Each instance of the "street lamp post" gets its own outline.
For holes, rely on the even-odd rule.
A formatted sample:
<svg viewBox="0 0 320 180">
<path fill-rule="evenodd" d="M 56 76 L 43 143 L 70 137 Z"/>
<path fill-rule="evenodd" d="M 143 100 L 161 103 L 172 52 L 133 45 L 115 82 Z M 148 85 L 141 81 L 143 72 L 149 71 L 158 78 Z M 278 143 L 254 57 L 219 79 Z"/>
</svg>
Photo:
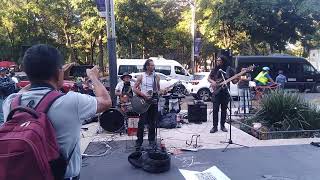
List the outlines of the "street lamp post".
<svg viewBox="0 0 320 180">
<path fill-rule="evenodd" d="M 100 13 L 100 16 L 105 17 L 106 21 L 107 37 L 107 46 L 109 61 L 109 68 L 110 88 L 110 96 L 111 94 L 112 102 L 113 106 L 117 105 L 116 104 L 115 88 L 117 84 L 117 70 L 116 49 L 116 40 L 115 27 L 114 6 L 114 1 L 112 0 L 96 0 L 97 7 Z"/>
<path fill-rule="evenodd" d="M 191 63 L 192 73 L 195 73 L 196 72 L 196 68 L 195 57 L 194 59 L 195 55 L 195 45 L 194 47 L 195 41 L 195 14 L 196 4 L 196 0 L 194 0 L 192 4 L 192 2 L 190 2 L 191 6 L 192 17 L 191 28 L 192 42 L 191 49 L 192 47 L 191 54 Z"/>
<path fill-rule="evenodd" d="M 106 8 L 107 15 L 106 18 L 107 22 L 108 36 L 107 40 L 108 40 L 107 44 L 109 60 L 109 68 L 110 88 L 110 92 L 113 106 L 117 105 L 116 104 L 116 101 L 115 90 L 117 83 L 117 69 L 116 50 L 116 42 L 115 25 L 114 6 L 114 1 L 112 0 L 105 0 L 107 10 Z"/>
</svg>

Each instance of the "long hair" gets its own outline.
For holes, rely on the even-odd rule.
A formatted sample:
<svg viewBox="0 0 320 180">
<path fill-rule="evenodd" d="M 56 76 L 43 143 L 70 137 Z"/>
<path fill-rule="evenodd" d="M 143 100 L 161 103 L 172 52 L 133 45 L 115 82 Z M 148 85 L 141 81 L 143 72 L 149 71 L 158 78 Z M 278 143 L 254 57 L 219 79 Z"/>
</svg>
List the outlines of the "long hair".
<svg viewBox="0 0 320 180">
<path fill-rule="evenodd" d="M 213 67 L 214 73 L 215 75 L 219 70 L 220 69 L 224 70 L 225 72 L 228 67 L 229 65 L 230 67 L 231 62 L 229 62 L 227 57 L 222 55 L 217 58 L 220 58 L 223 62 L 223 63 L 221 67 L 218 67 L 215 63 L 214 69 Z"/>
<path fill-rule="evenodd" d="M 153 62 L 153 60 L 151 59 L 147 59 L 144 64 L 143 67 L 143 71 L 146 71 L 147 70 L 147 66 L 151 63 L 149 62 Z"/>
</svg>

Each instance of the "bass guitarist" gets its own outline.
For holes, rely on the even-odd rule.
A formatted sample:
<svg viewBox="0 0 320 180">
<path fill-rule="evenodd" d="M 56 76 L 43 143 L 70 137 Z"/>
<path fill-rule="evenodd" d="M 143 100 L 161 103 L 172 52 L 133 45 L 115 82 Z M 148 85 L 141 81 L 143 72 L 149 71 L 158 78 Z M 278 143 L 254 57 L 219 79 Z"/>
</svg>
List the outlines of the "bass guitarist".
<svg viewBox="0 0 320 180">
<path fill-rule="evenodd" d="M 145 123 L 148 123 L 148 135 L 149 145 L 150 147 L 154 147 L 156 145 L 155 141 L 156 141 L 155 137 L 156 125 L 156 121 L 158 117 L 158 102 L 156 97 L 160 90 L 160 77 L 154 72 L 155 68 L 155 66 L 153 60 L 149 59 L 144 63 L 143 68 L 144 73 L 139 77 L 138 78 L 135 84 L 133 89 L 135 93 L 139 96 L 143 97 L 145 101 L 151 101 L 151 105 L 150 106 L 146 112 L 140 115 L 140 119 L 138 124 L 138 128 L 136 145 L 136 149 L 138 152 L 141 148 L 143 141 L 144 127 Z"/>
<path fill-rule="evenodd" d="M 221 111 L 220 128 L 223 132 L 227 132 L 227 128 L 226 130 L 225 125 L 228 103 L 230 100 L 230 96 L 227 88 L 229 88 L 229 84 L 222 87 L 217 88 L 219 82 L 223 81 L 222 74 L 223 72 L 224 74 L 225 79 L 227 79 L 235 74 L 235 71 L 231 68 L 227 59 L 225 56 L 220 56 L 216 61 L 215 67 L 211 70 L 208 80 L 211 84 L 211 87 L 215 90 L 212 92 L 213 112 L 213 127 L 210 131 L 210 133 L 214 133 L 218 131 L 218 117 L 219 109 L 221 106 Z M 237 80 L 234 80 L 233 83 L 237 83 Z"/>
</svg>

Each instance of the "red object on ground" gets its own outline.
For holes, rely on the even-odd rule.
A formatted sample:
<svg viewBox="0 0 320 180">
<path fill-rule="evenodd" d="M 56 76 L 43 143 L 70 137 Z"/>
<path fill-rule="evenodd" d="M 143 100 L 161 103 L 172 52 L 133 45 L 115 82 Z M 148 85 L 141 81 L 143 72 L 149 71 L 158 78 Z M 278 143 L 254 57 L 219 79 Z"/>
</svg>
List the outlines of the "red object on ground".
<svg viewBox="0 0 320 180">
<path fill-rule="evenodd" d="M 138 128 L 139 116 L 128 116 L 128 136 L 136 136 L 137 134 Z"/>
</svg>

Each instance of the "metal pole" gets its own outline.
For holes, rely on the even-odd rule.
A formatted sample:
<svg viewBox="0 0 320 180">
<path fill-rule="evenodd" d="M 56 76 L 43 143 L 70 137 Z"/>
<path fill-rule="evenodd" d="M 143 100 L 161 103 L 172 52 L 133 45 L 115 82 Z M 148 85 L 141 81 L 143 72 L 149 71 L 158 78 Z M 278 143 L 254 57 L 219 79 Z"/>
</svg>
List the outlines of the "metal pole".
<svg viewBox="0 0 320 180">
<path fill-rule="evenodd" d="M 116 49 L 116 44 L 115 25 L 114 8 L 114 4 L 113 0 L 105 0 L 106 6 L 106 12 L 107 30 L 107 34 L 108 40 L 107 45 L 109 61 L 109 68 L 110 88 L 110 93 L 112 101 L 113 106 L 117 105 L 116 104 L 115 88 L 117 84 L 117 78 L 118 80 L 117 73 L 117 68 Z"/>
<path fill-rule="evenodd" d="M 196 0 L 194 0 L 193 3 L 190 3 L 191 5 L 192 18 L 191 27 L 192 42 L 191 59 L 191 63 L 192 73 L 195 73 L 196 71 L 194 53 L 195 53 L 194 51 L 195 35 L 195 12 L 196 4 Z"/>
<path fill-rule="evenodd" d="M 133 56 L 133 52 L 132 49 L 133 47 L 131 42 L 130 44 L 130 56 L 132 60 Z"/>
</svg>

